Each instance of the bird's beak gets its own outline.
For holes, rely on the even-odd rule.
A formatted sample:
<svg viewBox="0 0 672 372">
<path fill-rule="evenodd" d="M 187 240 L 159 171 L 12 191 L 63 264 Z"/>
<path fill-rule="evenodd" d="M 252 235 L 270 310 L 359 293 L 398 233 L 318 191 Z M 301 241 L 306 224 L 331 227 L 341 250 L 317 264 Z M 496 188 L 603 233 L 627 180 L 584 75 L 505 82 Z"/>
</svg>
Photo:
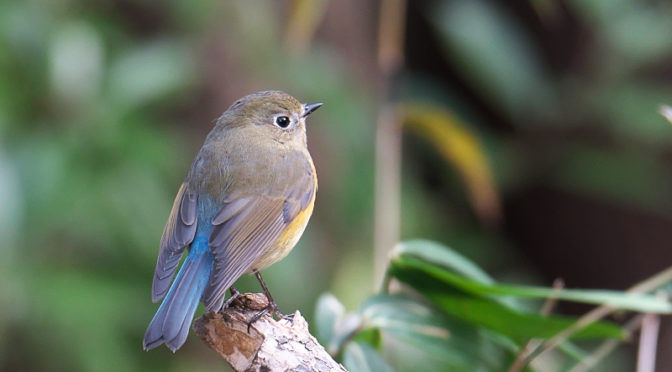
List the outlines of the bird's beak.
<svg viewBox="0 0 672 372">
<path fill-rule="evenodd" d="M 317 103 L 309 104 L 304 104 L 304 111 L 302 117 L 304 117 L 304 118 L 316 110 L 324 104 L 320 102 Z"/>
</svg>

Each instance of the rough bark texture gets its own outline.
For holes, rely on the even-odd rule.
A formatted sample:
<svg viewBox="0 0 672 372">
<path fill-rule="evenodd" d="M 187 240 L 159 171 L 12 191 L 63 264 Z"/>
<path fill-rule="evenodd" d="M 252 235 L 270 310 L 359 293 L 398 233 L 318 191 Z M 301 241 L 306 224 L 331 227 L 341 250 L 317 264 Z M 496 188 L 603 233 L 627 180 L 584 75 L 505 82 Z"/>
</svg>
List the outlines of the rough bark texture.
<svg viewBox="0 0 672 372">
<path fill-rule="evenodd" d="M 251 318 L 268 305 L 266 297 L 262 294 L 245 293 L 240 295 L 223 313 L 208 313 L 195 320 L 193 327 L 195 332 L 201 340 L 223 357 L 236 371 L 251 371 L 268 372 L 283 371 L 302 372 L 306 371 L 333 372 L 347 372 L 344 367 L 335 361 L 308 331 L 308 324 L 297 310 L 292 321 L 284 320 L 275 321 L 271 315 L 265 314 L 248 328 L 248 324 Z"/>
</svg>

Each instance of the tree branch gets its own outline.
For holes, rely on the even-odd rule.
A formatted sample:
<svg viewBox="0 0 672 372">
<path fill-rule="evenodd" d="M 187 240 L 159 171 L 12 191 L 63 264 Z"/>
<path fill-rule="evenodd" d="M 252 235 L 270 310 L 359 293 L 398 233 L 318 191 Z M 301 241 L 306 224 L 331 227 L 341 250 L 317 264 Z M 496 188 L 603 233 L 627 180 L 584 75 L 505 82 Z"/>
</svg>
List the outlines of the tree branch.
<svg viewBox="0 0 672 372">
<path fill-rule="evenodd" d="M 193 327 L 196 334 L 202 341 L 225 359 L 235 371 L 258 371 L 262 372 L 291 371 L 347 372 L 344 367 L 335 361 L 308 331 L 308 324 L 297 310 L 292 321 L 284 320 L 275 321 L 270 314 L 265 314 L 248 328 L 249 321 L 269 304 L 264 294 L 246 293 L 240 295 L 221 313 L 206 313 L 195 321 Z"/>
</svg>

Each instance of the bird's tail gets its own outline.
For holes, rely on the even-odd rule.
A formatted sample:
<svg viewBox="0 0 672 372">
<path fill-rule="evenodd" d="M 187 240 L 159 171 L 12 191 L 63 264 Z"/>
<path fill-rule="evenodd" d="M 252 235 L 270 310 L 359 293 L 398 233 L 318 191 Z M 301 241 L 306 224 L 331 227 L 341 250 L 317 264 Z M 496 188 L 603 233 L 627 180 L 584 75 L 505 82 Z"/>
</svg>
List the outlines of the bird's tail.
<svg viewBox="0 0 672 372">
<path fill-rule="evenodd" d="M 143 348 L 147 350 L 157 347 L 163 343 L 174 352 L 182 346 L 186 340 L 193 317 L 209 278 L 213 260 L 210 253 L 207 239 L 196 238 L 191 247 L 189 253 L 158 310 L 148 327 L 143 340 Z"/>
</svg>

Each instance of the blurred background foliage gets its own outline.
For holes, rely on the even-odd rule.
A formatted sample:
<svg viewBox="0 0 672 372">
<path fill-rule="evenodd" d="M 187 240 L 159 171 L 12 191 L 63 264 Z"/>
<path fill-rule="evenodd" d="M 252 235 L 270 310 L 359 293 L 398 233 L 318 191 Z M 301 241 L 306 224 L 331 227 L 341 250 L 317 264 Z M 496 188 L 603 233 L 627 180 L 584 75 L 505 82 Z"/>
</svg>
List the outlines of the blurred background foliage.
<svg viewBox="0 0 672 372">
<path fill-rule="evenodd" d="M 375 139 L 377 107 L 387 98 L 410 105 L 402 133 L 400 238 L 426 238 L 446 243 L 503 281 L 547 284 L 561 276 L 569 287 L 622 289 L 671 265 L 672 253 L 672 129 L 658 111 L 661 104 L 672 104 L 672 3 L 660 0 L 512 0 L 410 0 L 404 14 L 403 63 L 392 77 L 384 75 L 377 64 L 379 1 L 257 1 L 7 0 L 0 3 L 0 333 L 0 371 L 81 370 L 209 370 L 225 368 L 224 362 L 193 337 L 174 356 L 166 349 L 142 352 L 141 337 L 157 306 L 150 303 L 151 278 L 160 235 L 179 184 L 215 118 L 238 97 L 261 89 L 282 89 L 306 102 L 323 101 L 326 106 L 311 118 L 308 134 L 321 185 L 311 225 L 293 253 L 264 274 L 284 313 L 299 308 L 310 320 L 319 294 L 330 290 L 350 311 L 358 308 L 381 284 L 373 280 Z M 623 347 L 602 366 L 605 371 L 633 370 L 633 348 Z M 672 347 L 672 326 L 664 319 L 660 337 L 661 351 Z M 672 354 L 659 353 L 659 370 L 672 369 Z M 586 311 L 586 307 L 562 304 L 557 311 L 570 314 Z M 259 291 L 253 279 L 245 277 L 238 289 Z"/>
</svg>

